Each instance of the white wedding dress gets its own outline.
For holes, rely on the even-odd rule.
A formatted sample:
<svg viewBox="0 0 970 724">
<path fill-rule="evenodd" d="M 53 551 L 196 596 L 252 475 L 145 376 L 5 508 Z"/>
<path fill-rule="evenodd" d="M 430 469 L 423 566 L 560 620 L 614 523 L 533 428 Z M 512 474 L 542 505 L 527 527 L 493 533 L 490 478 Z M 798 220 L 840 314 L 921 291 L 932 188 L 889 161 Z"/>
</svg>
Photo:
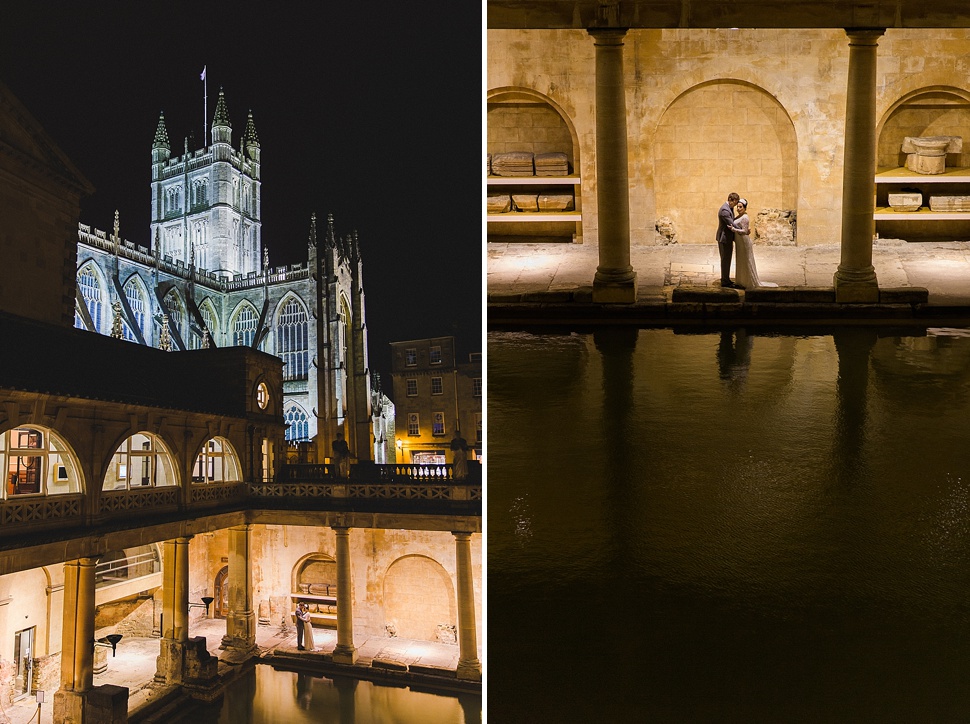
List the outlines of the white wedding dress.
<svg viewBox="0 0 970 724">
<path fill-rule="evenodd" d="M 744 232 L 735 232 L 736 262 L 736 268 L 735 281 L 747 289 L 762 287 L 778 287 L 776 283 L 760 281 L 755 261 L 752 242 L 750 238 L 750 223 L 748 215 L 745 213 L 734 220 L 735 226 L 740 227 Z"/>
</svg>

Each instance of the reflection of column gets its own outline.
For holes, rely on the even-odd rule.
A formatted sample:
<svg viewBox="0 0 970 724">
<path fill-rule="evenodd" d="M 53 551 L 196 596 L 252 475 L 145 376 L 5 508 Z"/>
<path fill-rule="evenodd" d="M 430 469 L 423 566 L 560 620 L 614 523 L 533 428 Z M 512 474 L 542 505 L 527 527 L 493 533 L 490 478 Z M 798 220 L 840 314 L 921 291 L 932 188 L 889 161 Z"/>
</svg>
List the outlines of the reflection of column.
<svg viewBox="0 0 970 724">
<path fill-rule="evenodd" d="M 334 686 L 338 692 L 339 724 L 354 724 L 357 722 L 355 701 L 357 684 L 357 680 L 346 677 L 341 677 L 337 676 L 333 678 Z"/>
<path fill-rule="evenodd" d="M 863 452 L 867 423 L 869 372 L 872 350 L 877 338 L 874 330 L 858 328 L 845 328 L 832 333 L 838 357 L 837 402 L 835 421 L 835 434 L 831 461 L 834 466 L 834 478 L 842 482 L 853 484 L 864 478 L 864 459 Z"/>
<path fill-rule="evenodd" d="M 252 589 L 250 563 L 251 524 L 229 527 L 228 584 L 228 606 L 226 635 L 223 640 L 222 647 L 251 652 L 256 649 L 255 636 L 255 625 L 256 619 L 252 604 Z"/>
<path fill-rule="evenodd" d="M 627 31 L 621 28 L 601 28 L 588 31 L 593 38 L 595 50 L 596 180 L 597 191 L 599 264 L 593 280 L 593 301 L 633 303 L 636 299 L 636 275 L 630 263 L 630 238 L 627 127 L 623 63 L 623 39 Z"/>
<path fill-rule="evenodd" d="M 459 679 L 481 680 L 481 664 L 478 658 L 477 633 L 473 577 L 471 558 L 470 532 L 454 532 L 456 543 L 456 560 L 459 636 L 459 658 L 456 674 Z"/>
<path fill-rule="evenodd" d="M 349 527 L 334 527 L 336 538 L 337 590 L 337 642 L 333 654 L 333 661 L 337 663 L 353 664 L 357 659 L 357 651 L 353 642 L 352 574 L 349 541 Z"/>
<path fill-rule="evenodd" d="M 849 60 L 845 127 L 841 246 L 841 262 L 834 276 L 837 302 L 878 303 L 878 285 L 872 261 L 874 178 L 876 158 L 876 70 L 878 38 L 884 33 L 884 29 L 846 29 L 849 40 Z"/>
</svg>

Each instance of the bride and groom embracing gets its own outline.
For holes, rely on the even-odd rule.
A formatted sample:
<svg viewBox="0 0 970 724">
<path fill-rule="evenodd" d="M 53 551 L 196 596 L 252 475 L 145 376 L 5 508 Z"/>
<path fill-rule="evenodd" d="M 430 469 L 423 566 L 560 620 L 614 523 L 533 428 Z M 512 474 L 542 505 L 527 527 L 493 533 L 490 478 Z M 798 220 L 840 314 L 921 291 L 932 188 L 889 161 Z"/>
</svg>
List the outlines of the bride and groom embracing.
<svg viewBox="0 0 970 724">
<path fill-rule="evenodd" d="M 726 202 L 720 208 L 718 214 L 718 227 L 716 237 L 720 259 L 721 275 L 721 287 L 739 289 L 762 287 L 777 287 L 775 283 L 760 281 L 754 258 L 752 242 L 750 238 L 750 222 L 747 212 L 747 200 L 740 198 L 737 193 L 731 191 Z M 730 279 L 730 272 L 733 248 L 737 245 L 736 282 Z"/>
</svg>

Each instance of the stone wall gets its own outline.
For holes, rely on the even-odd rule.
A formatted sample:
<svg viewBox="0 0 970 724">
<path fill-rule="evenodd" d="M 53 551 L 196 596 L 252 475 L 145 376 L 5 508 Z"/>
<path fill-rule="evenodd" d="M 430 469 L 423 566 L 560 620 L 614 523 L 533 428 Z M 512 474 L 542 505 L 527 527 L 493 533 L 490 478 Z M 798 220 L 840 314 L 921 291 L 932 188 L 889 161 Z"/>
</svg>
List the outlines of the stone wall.
<svg viewBox="0 0 970 724">
<path fill-rule="evenodd" d="M 685 29 L 681 30 L 630 30 L 624 40 L 630 188 L 631 241 L 634 246 L 657 244 L 656 219 L 666 216 L 675 221 L 679 243 L 713 244 L 717 209 L 732 190 L 748 198 L 752 219 L 764 208 L 794 210 L 798 216 L 798 246 L 835 243 L 840 240 L 848 42 L 844 30 Z M 879 165 L 898 165 L 898 144 L 904 135 L 970 135 L 970 93 L 965 61 L 970 49 L 970 29 L 888 30 L 879 41 L 877 71 L 877 112 Z M 487 30 L 487 73 L 489 94 L 528 93 L 560 112 L 575 132 L 581 188 L 583 238 L 586 243 L 597 243 L 598 216 L 595 173 L 595 58 L 592 38 L 583 30 Z M 496 130 L 488 123 L 489 144 Z M 913 105 L 919 95 L 925 103 Z"/>
</svg>

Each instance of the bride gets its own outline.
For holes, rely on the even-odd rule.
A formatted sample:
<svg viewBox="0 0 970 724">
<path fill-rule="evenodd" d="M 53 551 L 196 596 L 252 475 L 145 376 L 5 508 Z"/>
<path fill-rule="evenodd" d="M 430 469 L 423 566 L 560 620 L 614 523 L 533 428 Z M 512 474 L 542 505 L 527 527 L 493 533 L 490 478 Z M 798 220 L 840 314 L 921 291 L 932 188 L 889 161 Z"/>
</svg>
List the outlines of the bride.
<svg viewBox="0 0 970 724">
<path fill-rule="evenodd" d="M 743 198 L 738 201 L 734 223 L 741 231 L 735 232 L 735 245 L 737 250 L 736 271 L 736 282 L 746 289 L 761 287 L 778 287 L 776 283 L 760 281 L 758 274 L 754 257 L 752 242 L 750 238 L 750 222 L 747 212 L 747 200 Z"/>
</svg>

